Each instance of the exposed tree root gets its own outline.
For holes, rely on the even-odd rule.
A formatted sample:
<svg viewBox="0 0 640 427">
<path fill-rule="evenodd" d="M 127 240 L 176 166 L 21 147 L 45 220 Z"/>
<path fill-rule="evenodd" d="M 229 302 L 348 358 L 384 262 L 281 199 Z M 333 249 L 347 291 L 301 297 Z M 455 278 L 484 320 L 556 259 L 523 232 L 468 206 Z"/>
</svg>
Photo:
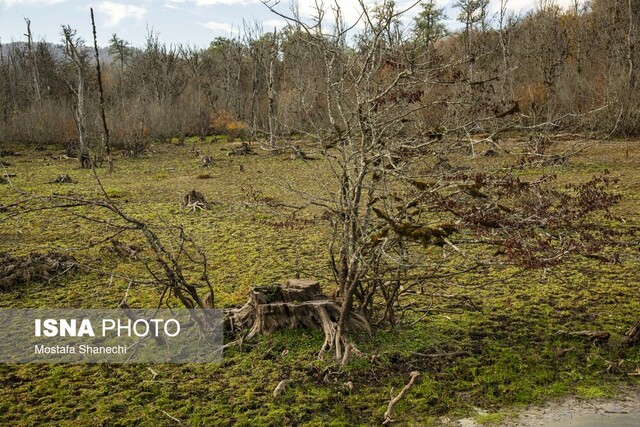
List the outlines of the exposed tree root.
<svg viewBox="0 0 640 427">
<path fill-rule="evenodd" d="M 184 196 L 182 204 L 183 208 L 196 212 L 198 210 L 206 210 L 210 209 L 213 205 L 213 203 L 207 201 L 204 195 L 196 190 L 193 190 Z"/>
<path fill-rule="evenodd" d="M 344 356 L 340 357 L 346 362 L 349 356 L 349 352 L 359 352 L 348 341 L 346 337 L 337 337 L 337 325 L 342 307 L 322 293 L 319 282 L 311 280 L 290 279 L 283 285 L 266 286 L 253 288 L 250 292 L 250 299 L 243 307 L 229 311 L 229 319 L 232 329 L 239 331 L 245 329 L 250 330 L 245 338 L 249 339 L 259 334 L 267 334 L 279 329 L 309 328 L 323 331 L 325 338 L 320 354 L 334 347 L 341 347 L 344 351 Z M 362 330 L 370 333 L 370 327 L 365 318 L 356 313 L 351 313 L 349 320 L 350 330 Z M 343 354 L 341 349 L 339 355 Z"/>
</svg>

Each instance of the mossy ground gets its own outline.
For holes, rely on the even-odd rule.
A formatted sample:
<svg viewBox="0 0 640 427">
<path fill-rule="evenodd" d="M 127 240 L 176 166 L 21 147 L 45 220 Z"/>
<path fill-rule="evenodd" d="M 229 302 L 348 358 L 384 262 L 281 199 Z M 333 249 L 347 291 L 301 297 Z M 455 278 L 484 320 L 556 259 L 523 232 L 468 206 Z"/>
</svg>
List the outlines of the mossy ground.
<svg viewBox="0 0 640 427">
<path fill-rule="evenodd" d="M 639 385 L 636 378 L 625 374 L 640 367 L 640 346 L 622 351 L 619 346 L 626 328 L 640 317 L 638 294 L 640 263 L 632 253 L 621 266 L 582 260 L 550 271 L 521 272 L 514 269 L 465 275 L 441 289 L 426 289 L 434 308 L 425 318 L 410 318 L 395 331 L 380 330 L 372 337 L 355 337 L 362 351 L 376 356 L 375 360 L 355 359 L 343 370 L 316 356 L 323 337 L 317 332 L 301 330 L 280 332 L 226 352 L 221 364 L 197 365 L 0 365 L 0 422 L 4 425 L 175 425 L 174 417 L 189 425 L 372 425 L 380 423 L 393 389 L 396 394 L 414 369 L 423 372 L 418 382 L 396 407 L 393 418 L 406 426 L 438 424 L 444 418 L 467 416 L 477 406 L 489 412 L 478 421 L 497 424 L 516 406 L 570 394 L 587 398 L 613 395 L 618 384 Z M 322 161 L 301 162 L 259 151 L 255 156 L 226 157 L 226 141 L 187 142 L 184 147 L 158 143 L 149 158 L 116 160 L 116 173 L 98 172 L 109 195 L 128 213 L 155 223 L 180 223 L 207 252 L 218 308 L 244 303 L 249 287 L 277 282 L 297 274 L 319 278 L 330 293 L 326 225 L 320 218 L 321 212 L 311 212 L 291 222 L 255 206 L 255 198 L 271 197 L 290 204 L 299 201 L 282 183 L 314 192 L 324 184 Z M 82 220 L 71 212 L 43 211 L 22 215 L 0 225 L 0 250 L 20 255 L 57 249 L 67 251 L 89 268 L 47 284 L 32 284 L 0 296 L 0 307 L 42 307 L 107 308 L 117 306 L 129 284 L 124 277 L 145 274 L 143 263 L 123 261 L 108 251 L 106 226 Z M 614 213 L 624 217 L 628 225 L 640 224 L 640 143 L 610 140 L 583 151 L 565 167 L 554 169 L 562 181 L 583 180 L 607 168 L 622 179 L 615 189 L 625 197 Z M 9 158 L 15 186 L 28 191 L 100 197 L 91 171 L 79 170 L 74 161 L 57 158 L 58 150 L 38 151 L 18 147 L 22 155 Z M 194 188 L 219 204 L 209 211 L 189 213 L 180 208 L 181 197 Z M 129 292 L 129 305 L 143 307 L 154 305 L 158 297 L 158 288 L 142 284 Z M 596 344 L 560 332 L 600 328 L 613 334 L 609 342 Z M 19 196 L 4 184 L 0 188 L 0 204 L 12 202 Z M 283 394 L 274 399 L 271 392 L 282 378 L 293 381 Z M 202 169 L 194 149 L 215 159 L 214 166 Z M 46 184 L 62 173 L 70 174 L 76 184 Z M 615 362 L 625 359 L 620 369 L 608 373 L 609 362 Z M 450 357 L 427 357 L 423 354 L 464 352 Z M 120 240 L 141 240 L 137 235 L 120 235 Z"/>
</svg>

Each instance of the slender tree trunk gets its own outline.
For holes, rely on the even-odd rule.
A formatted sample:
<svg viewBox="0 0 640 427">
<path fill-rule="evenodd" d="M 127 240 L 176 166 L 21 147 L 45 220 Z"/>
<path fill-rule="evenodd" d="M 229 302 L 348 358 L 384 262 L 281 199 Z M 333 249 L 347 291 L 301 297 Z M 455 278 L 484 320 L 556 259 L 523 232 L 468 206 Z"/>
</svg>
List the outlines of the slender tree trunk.
<svg viewBox="0 0 640 427">
<path fill-rule="evenodd" d="M 79 155 L 80 165 L 81 168 L 91 168 L 91 162 L 86 137 L 86 121 L 84 95 L 84 75 L 79 70 L 78 75 L 77 95 L 76 116 L 76 122 L 79 134 L 79 141 L 80 151 Z"/>
<path fill-rule="evenodd" d="M 635 84 L 635 75 L 634 56 L 635 44 L 633 36 L 634 18 L 632 3 L 632 0 L 628 0 L 628 21 L 627 44 L 628 75 L 629 90 L 631 91 L 634 90 Z"/>
<path fill-rule="evenodd" d="M 275 148 L 276 144 L 275 104 L 275 91 L 274 87 L 275 71 L 275 65 L 278 50 L 276 42 L 276 33 L 274 29 L 273 39 L 273 43 L 269 66 L 268 92 L 269 102 L 269 111 L 268 115 L 269 127 L 269 143 L 271 148 Z"/>
<path fill-rule="evenodd" d="M 63 31 L 65 42 L 66 53 L 75 66 L 77 82 L 76 95 L 75 119 L 79 137 L 79 160 L 81 168 L 91 168 L 92 164 L 87 143 L 86 134 L 85 95 L 84 91 L 85 87 L 85 74 L 86 64 L 84 56 L 78 49 L 79 42 L 74 39 L 75 32 L 68 26 L 63 26 Z"/>
<path fill-rule="evenodd" d="M 257 116 L 256 112 L 257 106 L 258 84 L 259 83 L 258 76 L 258 62 L 257 58 L 254 58 L 253 75 L 252 81 L 251 104 L 250 111 L 251 117 L 252 131 L 254 138 L 257 127 Z"/>
<path fill-rule="evenodd" d="M 93 33 L 97 75 L 99 90 L 99 97 L 101 117 L 103 126 L 103 141 L 108 163 L 109 173 L 113 172 L 113 162 L 110 145 L 110 137 L 106 119 L 105 110 L 104 89 L 103 89 L 101 69 L 97 41 L 97 35 L 94 16 L 93 8 L 90 8 Z"/>
<path fill-rule="evenodd" d="M 9 115 L 9 83 L 7 67 L 5 65 L 4 55 L 2 42 L 0 40 L 0 74 L 2 78 L 3 94 L 3 103 L 2 101 L 3 109 L 3 122 L 5 125 L 5 131 L 7 130 L 6 127 L 8 123 Z"/>
<path fill-rule="evenodd" d="M 30 25 L 30 20 L 25 17 L 25 21 L 27 25 L 27 48 L 28 52 L 31 75 L 33 86 L 35 101 L 36 105 L 40 105 L 41 101 L 41 95 L 39 83 L 39 75 L 38 71 L 37 60 L 33 47 L 32 35 Z"/>
<path fill-rule="evenodd" d="M 502 92 L 502 100 L 503 102 L 507 101 L 508 95 L 510 93 L 508 81 L 508 55 L 506 35 L 505 24 L 504 19 L 505 21 L 507 10 L 508 0 L 501 0 L 500 11 L 500 21 L 499 36 L 502 55 Z"/>
</svg>

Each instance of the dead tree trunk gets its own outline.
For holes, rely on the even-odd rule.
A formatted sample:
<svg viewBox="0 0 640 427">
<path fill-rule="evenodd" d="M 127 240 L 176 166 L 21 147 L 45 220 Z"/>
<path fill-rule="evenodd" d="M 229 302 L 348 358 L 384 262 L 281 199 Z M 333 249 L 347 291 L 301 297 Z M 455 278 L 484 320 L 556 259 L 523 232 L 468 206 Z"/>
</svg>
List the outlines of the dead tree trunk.
<svg viewBox="0 0 640 427">
<path fill-rule="evenodd" d="M 35 53 L 33 49 L 33 39 L 31 29 L 31 23 L 29 19 L 25 17 L 25 21 L 27 25 L 27 46 L 31 76 L 33 82 L 34 100 L 36 104 L 41 105 L 41 94 L 39 82 L 39 76 L 37 59 Z"/>
<path fill-rule="evenodd" d="M 85 74 L 87 66 L 86 53 L 81 49 L 83 41 L 75 37 L 76 32 L 68 26 L 63 26 L 63 31 L 65 46 L 65 53 L 74 65 L 76 71 L 77 85 L 74 91 L 76 95 L 76 106 L 74 114 L 79 137 L 79 159 L 81 168 L 91 168 L 92 164 L 89 153 L 86 137 L 85 92 L 84 94 L 85 82 Z"/>
<path fill-rule="evenodd" d="M 275 65 L 277 58 L 277 50 L 278 52 L 275 29 L 274 31 L 273 38 L 273 42 L 269 65 L 268 93 L 269 103 L 268 121 L 269 123 L 269 144 L 271 148 L 275 148 L 276 143 L 275 130 L 275 91 L 274 87 Z"/>
<path fill-rule="evenodd" d="M 105 114 L 105 102 L 101 71 L 97 41 L 97 35 L 95 22 L 93 8 L 90 8 L 93 33 L 97 75 L 98 81 L 99 92 L 100 110 L 103 127 L 103 141 L 109 169 L 109 172 L 113 172 L 113 161 L 110 146 L 110 137 Z"/>
</svg>

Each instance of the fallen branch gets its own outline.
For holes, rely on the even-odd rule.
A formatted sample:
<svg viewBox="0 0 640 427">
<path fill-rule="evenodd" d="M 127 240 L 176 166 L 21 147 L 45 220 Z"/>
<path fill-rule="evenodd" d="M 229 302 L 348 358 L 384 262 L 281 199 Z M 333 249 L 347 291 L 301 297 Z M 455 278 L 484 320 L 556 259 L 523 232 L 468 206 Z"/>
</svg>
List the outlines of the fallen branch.
<svg viewBox="0 0 640 427">
<path fill-rule="evenodd" d="M 585 330 L 581 331 L 569 332 L 563 330 L 559 330 L 556 334 L 560 335 L 561 334 L 566 334 L 566 335 L 582 337 L 587 338 L 592 341 L 607 341 L 610 337 L 610 333 L 605 331 L 593 331 Z"/>
<path fill-rule="evenodd" d="M 175 417 L 174 417 L 165 411 L 161 409 L 157 408 L 153 408 L 155 409 L 174 421 L 178 424 L 181 425 L 184 423 L 179 419 Z"/>
<path fill-rule="evenodd" d="M 416 355 L 420 357 L 427 358 L 436 358 L 463 357 L 468 356 L 471 354 L 467 351 L 455 351 L 457 352 L 439 353 L 428 354 L 420 353 L 413 353 Z"/>
<path fill-rule="evenodd" d="M 389 404 L 386 412 L 385 412 L 382 424 L 386 425 L 392 421 L 391 417 L 393 410 L 395 406 L 404 396 L 413 385 L 420 374 L 417 370 L 410 373 L 411 377 L 408 383 L 395 398 L 392 399 Z"/>
<path fill-rule="evenodd" d="M 285 389 L 291 381 L 292 380 L 281 380 L 275 388 L 273 392 L 273 397 L 276 397 L 283 393 Z"/>
</svg>

